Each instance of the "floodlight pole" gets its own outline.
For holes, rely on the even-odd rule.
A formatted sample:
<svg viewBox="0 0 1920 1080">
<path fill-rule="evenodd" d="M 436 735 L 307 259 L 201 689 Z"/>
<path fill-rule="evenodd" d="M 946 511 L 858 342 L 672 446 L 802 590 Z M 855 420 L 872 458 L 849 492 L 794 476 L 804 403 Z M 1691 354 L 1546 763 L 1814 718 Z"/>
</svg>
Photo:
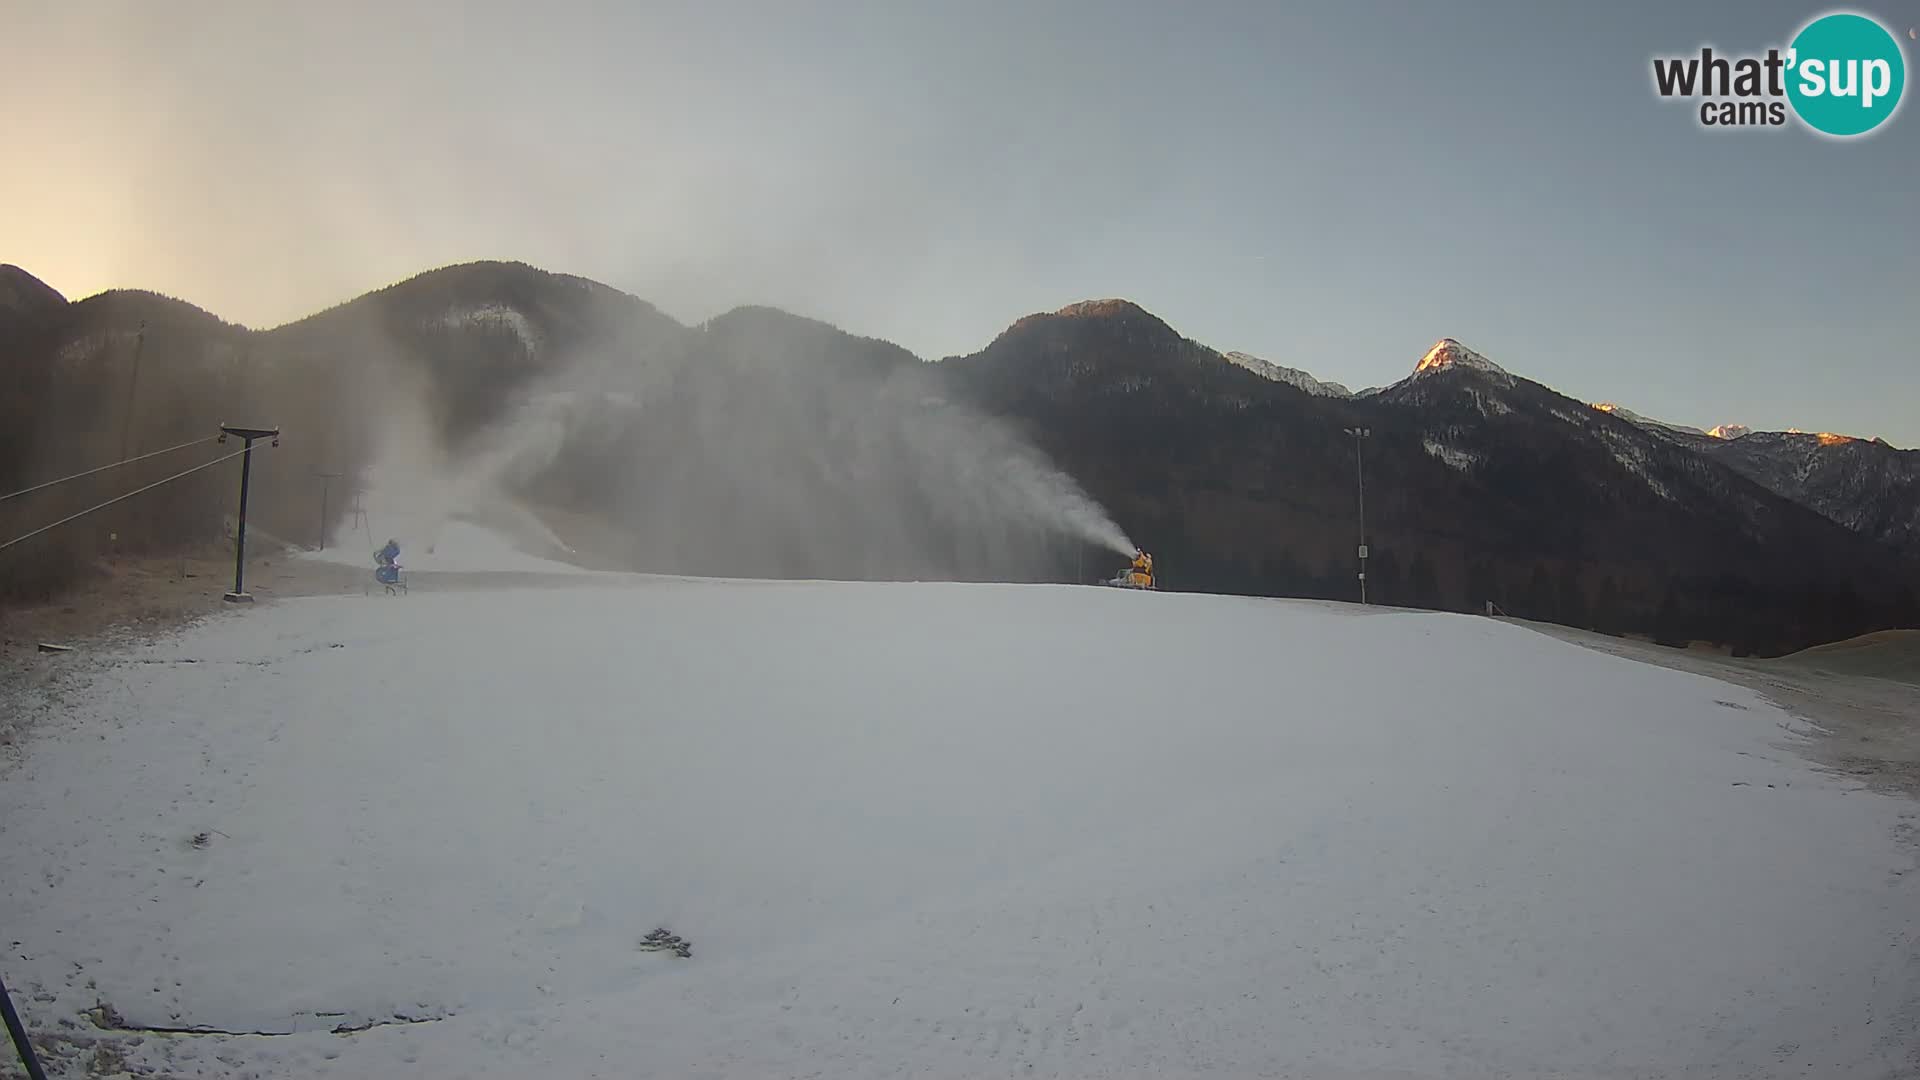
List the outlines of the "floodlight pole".
<svg viewBox="0 0 1920 1080">
<path fill-rule="evenodd" d="M 274 446 L 279 445 L 279 428 L 265 429 L 246 428 L 222 425 L 219 441 L 224 442 L 229 435 L 244 439 L 239 508 L 236 531 L 235 577 L 233 589 L 222 597 L 227 601 L 238 603 L 250 602 L 254 599 L 244 591 L 244 556 L 252 445 L 256 439 L 271 438 Z"/>
<path fill-rule="evenodd" d="M 1360 602 L 1367 605 L 1366 584 L 1366 562 L 1369 553 L 1368 549 L 1364 508 L 1364 472 L 1362 456 L 1363 440 L 1371 435 L 1370 428 L 1356 427 L 1344 429 L 1345 433 L 1355 437 L 1356 453 L 1356 470 L 1359 522 L 1359 543 L 1357 549 L 1359 570 L 1358 575 Z"/>
</svg>

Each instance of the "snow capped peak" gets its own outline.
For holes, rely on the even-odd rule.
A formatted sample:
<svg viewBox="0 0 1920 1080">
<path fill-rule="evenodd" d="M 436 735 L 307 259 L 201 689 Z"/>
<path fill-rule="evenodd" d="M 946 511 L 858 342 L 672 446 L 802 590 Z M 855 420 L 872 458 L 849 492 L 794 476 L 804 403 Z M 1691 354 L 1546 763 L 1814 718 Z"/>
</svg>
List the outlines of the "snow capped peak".
<svg viewBox="0 0 1920 1080">
<path fill-rule="evenodd" d="M 1227 352 L 1222 357 L 1232 363 L 1270 380 L 1289 384 L 1311 395 L 1341 398 L 1349 398 L 1354 396 L 1348 388 L 1338 383 L 1322 382 L 1303 370 L 1279 365 L 1243 352 Z"/>
<path fill-rule="evenodd" d="M 1107 298 L 1082 301 L 1067 305 L 1057 310 L 1054 314 L 1067 317 L 1089 317 L 1132 316 L 1149 314 L 1137 304 L 1129 300 L 1118 298 Z"/>
<path fill-rule="evenodd" d="M 1414 375 L 1455 367 L 1469 369 L 1504 376 L 1510 375 L 1503 368 L 1451 338 L 1442 338 L 1422 358 L 1416 366 Z"/>
<path fill-rule="evenodd" d="M 1736 424 L 1721 424 L 1709 429 L 1706 434 L 1719 439 L 1728 440 L 1737 439 L 1751 433 L 1752 429 L 1748 425 Z"/>
<path fill-rule="evenodd" d="M 1177 340 L 1180 336 L 1165 321 L 1132 301 L 1119 298 L 1107 298 L 1082 301 L 1066 305 L 1051 313 L 1034 313 L 1019 319 L 1009 328 L 1009 332 L 1029 330 L 1055 320 L 1066 319 L 1092 324 L 1104 324 L 1109 328 L 1118 328 L 1125 333 L 1163 339 Z"/>
</svg>

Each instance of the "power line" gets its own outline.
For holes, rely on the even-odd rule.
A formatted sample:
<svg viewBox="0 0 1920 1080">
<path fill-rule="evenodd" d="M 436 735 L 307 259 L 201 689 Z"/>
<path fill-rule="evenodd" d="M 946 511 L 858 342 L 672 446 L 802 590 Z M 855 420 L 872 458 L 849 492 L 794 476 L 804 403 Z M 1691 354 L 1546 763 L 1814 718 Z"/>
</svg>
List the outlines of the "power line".
<svg viewBox="0 0 1920 1080">
<path fill-rule="evenodd" d="M 244 448 L 224 455 L 85 509 L 0 544 L 1 551 L 62 525 L 131 497 L 246 453 L 248 449 Z"/>
<path fill-rule="evenodd" d="M 125 465 L 215 440 L 218 436 L 206 436 L 163 449 L 128 458 L 82 472 L 41 483 L 0 497 L 0 503 L 8 500 L 76 479 L 82 478 Z"/>
</svg>

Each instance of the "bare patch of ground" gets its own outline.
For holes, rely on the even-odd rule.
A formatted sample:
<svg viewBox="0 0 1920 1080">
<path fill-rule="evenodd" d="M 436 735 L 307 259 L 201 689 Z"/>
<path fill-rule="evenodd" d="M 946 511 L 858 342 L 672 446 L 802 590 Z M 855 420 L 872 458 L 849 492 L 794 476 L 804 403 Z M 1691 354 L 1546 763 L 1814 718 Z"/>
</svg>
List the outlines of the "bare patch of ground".
<svg viewBox="0 0 1920 1080">
<path fill-rule="evenodd" d="M 1776 659 L 1737 658 L 1696 649 L 1683 650 L 1544 623 L 1503 619 L 1601 652 L 1723 680 L 1752 689 L 1818 727 L 1820 736 L 1796 748 L 1826 768 L 1857 778 L 1876 789 L 1920 797 L 1920 631 L 1889 631 L 1818 647 Z"/>
<path fill-rule="evenodd" d="M 62 688 L 114 650 L 206 618 L 230 617 L 246 607 L 223 600 L 234 584 L 232 547 L 218 545 L 184 555 L 114 557 L 100 561 L 89 579 L 56 600 L 44 604 L 0 606 L 0 754 L 10 753 L 22 735 L 63 705 Z M 364 569 L 302 557 L 298 551 L 268 542 L 256 545 L 250 538 L 243 585 L 256 604 L 297 596 L 362 594 L 384 598 L 384 589 L 373 581 L 371 560 Z M 406 572 L 410 590 L 534 587 L 615 587 L 641 579 L 617 575 L 515 572 Z"/>
<path fill-rule="evenodd" d="M 232 550 L 215 546 L 183 555 L 114 557 L 100 561 L 84 583 L 46 604 L 0 606 L 0 751 L 10 752 L 24 732 L 61 707 L 63 687 L 76 676 L 93 668 L 97 656 L 201 619 L 232 615 L 236 606 L 222 599 L 233 586 Z M 352 569 L 293 557 L 293 552 L 267 544 L 251 545 L 243 585 L 259 602 L 290 596 L 360 591 L 364 575 Z"/>
</svg>

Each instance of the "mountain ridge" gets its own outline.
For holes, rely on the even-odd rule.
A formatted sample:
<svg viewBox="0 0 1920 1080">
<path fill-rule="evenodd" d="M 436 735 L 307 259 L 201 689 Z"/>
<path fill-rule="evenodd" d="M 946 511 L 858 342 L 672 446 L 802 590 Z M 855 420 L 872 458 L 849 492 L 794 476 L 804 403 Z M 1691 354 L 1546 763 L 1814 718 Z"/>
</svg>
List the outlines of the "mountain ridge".
<svg viewBox="0 0 1920 1080">
<path fill-rule="evenodd" d="M 65 305 L 68 301 L 62 294 L 26 270 L 14 264 L 0 264 L 0 312 L 9 312 L 18 315 L 29 315 Z"/>
<path fill-rule="evenodd" d="M 935 446 L 964 449 L 966 429 L 1020 431 L 1160 557 L 1168 587 L 1277 595 L 1348 596 L 1353 586 L 1353 427 L 1366 427 L 1370 593 L 1382 602 L 1473 611 L 1489 600 L 1512 612 L 1601 630 L 1720 641 L 1745 651 L 1774 651 L 1881 628 L 1911 617 L 1913 575 L 1896 556 L 1902 501 L 1885 514 L 1839 515 L 1791 498 L 1684 440 L 1747 445 L 1683 432 L 1665 437 L 1516 375 L 1454 339 L 1440 338 L 1402 379 L 1367 396 L 1342 396 L 1302 371 L 1199 345 L 1132 300 L 1089 300 L 1017 319 L 978 352 L 925 363 L 901 347 L 777 309 L 745 305 L 690 328 L 617 288 L 512 262 L 439 267 L 266 332 L 237 327 L 184 303 L 135 292 L 61 307 L 10 362 L 61 354 L 71 362 L 28 430 L 71 422 L 111 442 L 127 378 L 140 314 L 149 317 L 140 385 L 164 387 L 180 404 L 154 414 L 144 444 L 242 412 L 283 421 L 289 446 L 264 473 L 265 514 L 309 518 L 308 476 L 324 469 L 361 473 L 394 387 L 428 386 L 433 426 L 449 455 L 470 455 L 532 393 L 577 402 L 546 464 L 515 473 L 524 495 L 578 510 L 599 507 L 630 530 L 638 566 L 682 572 L 831 576 L 982 574 L 1056 580 L 1093 553 L 1036 536 L 1026 544 L 1054 569 L 1017 570 L 988 546 L 946 545 L 900 469 Z M 882 532 L 908 538 L 928 556 L 861 561 L 858 553 Z M 1847 442 L 1831 448 L 1861 454 L 1886 448 Z M 956 538 L 984 523 L 949 520 Z M 831 528 L 814 515 L 836 506 Z"/>
</svg>

